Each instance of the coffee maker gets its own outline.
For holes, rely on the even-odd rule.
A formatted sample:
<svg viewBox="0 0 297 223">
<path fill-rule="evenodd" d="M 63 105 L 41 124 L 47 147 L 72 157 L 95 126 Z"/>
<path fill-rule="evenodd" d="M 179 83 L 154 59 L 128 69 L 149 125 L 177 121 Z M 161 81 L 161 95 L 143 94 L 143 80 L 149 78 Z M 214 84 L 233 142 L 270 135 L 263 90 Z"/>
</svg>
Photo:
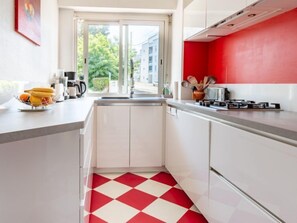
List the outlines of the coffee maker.
<svg viewBox="0 0 297 223">
<path fill-rule="evenodd" d="M 70 98 L 74 98 L 83 96 L 87 89 L 85 81 L 77 79 L 76 72 L 72 71 L 68 71 L 66 72 L 65 73 L 65 77 L 68 77 L 68 82 L 67 86 L 68 88 L 68 92 L 70 96 Z"/>
</svg>

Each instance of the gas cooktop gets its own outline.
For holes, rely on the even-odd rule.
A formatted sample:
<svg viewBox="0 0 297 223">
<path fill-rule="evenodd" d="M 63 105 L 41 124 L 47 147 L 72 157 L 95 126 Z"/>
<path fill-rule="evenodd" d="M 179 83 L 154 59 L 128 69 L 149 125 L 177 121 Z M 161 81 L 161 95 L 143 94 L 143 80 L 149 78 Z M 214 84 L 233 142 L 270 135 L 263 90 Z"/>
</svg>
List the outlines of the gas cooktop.
<svg viewBox="0 0 297 223">
<path fill-rule="evenodd" d="M 222 101 L 221 101 L 205 99 L 203 100 L 197 101 L 193 103 L 188 103 L 186 104 L 193 105 L 199 107 L 215 110 L 224 110 L 253 111 L 282 111 L 281 108 L 280 103 L 259 102 L 257 103 L 254 101 L 245 100 L 239 99 L 234 99 Z"/>
</svg>

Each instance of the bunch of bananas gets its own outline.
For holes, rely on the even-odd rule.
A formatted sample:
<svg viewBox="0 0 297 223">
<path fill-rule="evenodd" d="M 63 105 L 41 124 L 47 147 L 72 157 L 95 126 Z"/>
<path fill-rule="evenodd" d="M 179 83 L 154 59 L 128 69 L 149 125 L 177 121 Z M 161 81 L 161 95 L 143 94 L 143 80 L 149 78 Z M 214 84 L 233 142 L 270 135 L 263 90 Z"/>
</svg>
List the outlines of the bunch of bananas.
<svg viewBox="0 0 297 223">
<path fill-rule="evenodd" d="M 25 90 L 25 93 L 21 94 L 19 97 L 20 100 L 25 103 L 29 103 L 33 106 L 36 107 L 41 106 L 45 106 L 53 103 L 53 99 L 52 98 L 54 95 L 54 89 L 52 88 L 39 87 L 37 88 L 33 88 L 30 90 Z"/>
</svg>

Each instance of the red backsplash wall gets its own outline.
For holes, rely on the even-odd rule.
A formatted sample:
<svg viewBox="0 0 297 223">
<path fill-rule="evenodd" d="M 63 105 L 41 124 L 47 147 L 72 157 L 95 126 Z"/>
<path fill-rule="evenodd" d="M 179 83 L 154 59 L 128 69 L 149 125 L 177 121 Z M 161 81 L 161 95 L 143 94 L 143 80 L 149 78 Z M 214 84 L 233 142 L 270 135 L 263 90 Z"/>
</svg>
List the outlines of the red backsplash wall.
<svg viewBox="0 0 297 223">
<path fill-rule="evenodd" d="M 183 77 L 185 81 L 186 79 L 189 75 L 194 76 L 199 80 L 203 80 L 203 76 L 207 75 L 208 53 L 208 44 L 206 43 L 194 42 L 184 42 L 184 77 Z"/>
<path fill-rule="evenodd" d="M 189 71 L 198 73 L 198 68 L 204 68 L 205 57 L 207 56 L 207 74 L 216 76 L 219 83 L 297 83 L 297 9 L 293 10 L 261 23 L 223 38 L 217 40 L 207 44 L 203 43 L 196 43 L 186 42 L 184 51 L 185 55 L 184 62 L 184 79 L 190 74 Z M 199 48 L 197 45 L 202 44 L 204 49 L 198 52 Z"/>
</svg>

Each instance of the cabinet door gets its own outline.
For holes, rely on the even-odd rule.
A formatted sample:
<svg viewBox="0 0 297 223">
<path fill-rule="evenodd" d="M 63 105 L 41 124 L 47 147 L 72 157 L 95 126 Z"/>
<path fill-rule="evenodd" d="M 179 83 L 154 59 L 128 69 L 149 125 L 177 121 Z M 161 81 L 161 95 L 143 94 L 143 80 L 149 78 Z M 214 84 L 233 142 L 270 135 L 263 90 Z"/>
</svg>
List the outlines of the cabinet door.
<svg viewBox="0 0 297 223">
<path fill-rule="evenodd" d="M 208 213 L 206 216 L 209 222 L 216 223 L 274 223 L 278 222 L 270 216 L 259 208 L 256 204 L 226 181 L 222 177 L 211 171 L 210 174 L 210 183 L 209 204 L 209 208 Z"/>
<path fill-rule="evenodd" d="M 176 115 L 167 113 L 167 123 L 166 130 L 168 131 L 167 136 L 166 154 L 167 160 L 166 166 L 175 178 L 179 184 L 188 195 L 201 212 L 205 214 L 207 212 L 209 168 L 209 120 L 187 112 L 177 110 Z"/>
<path fill-rule="evenodd" d="M 130 142 L 130 167 L 158 167 L 162 166 L 163 144 L 163 106 L 131 106 L 131 111 Z"/>
<path fill-rule="evenodd" d="M 206 0 L 193 0 L 184 10 L 184 25 L 183 23 L 184 31 L 184 39 L 186 39 L 206 28 Z"/>
<path fill-rule="evenodd" d="M 207 27 L 209 27 L 213 25 L 227 17 L 246 7 L 246 0 L 235 0 L 237 1 L 231 0 L 223 0 L 219 1 L 215 0 L 207 0 L 207 19 L 206 23 Z"/>
<path fill-rule="evenodd" d="M 211 167 L 213 168 L 235 185 L 285 222 L 296 222 L 297 216 L 296 210 L 297 206 L 297 172 L 297 147 L 275 140 L 220 123 L 212 122 L 211 129 Z"/>
<path fill-rule="evenodd" d="M 174 108 L 167 106 L 166 111 L 166 133 L 165 154 L 165 165 L 167 169 L 176 180 L 179 181 L 178 176 L 179 156 L 180 149 L 179 148 L 181 147 L 180 144 L 181 141 L 178 136 L 178 127 L 177 110 Z"/>
<path fill-rule="evenodd" d="M 97 167 L 100 168 L 123 167 L 129 167 L 129 124 L 130 106 L 97 106 Z"/>
</svg>

